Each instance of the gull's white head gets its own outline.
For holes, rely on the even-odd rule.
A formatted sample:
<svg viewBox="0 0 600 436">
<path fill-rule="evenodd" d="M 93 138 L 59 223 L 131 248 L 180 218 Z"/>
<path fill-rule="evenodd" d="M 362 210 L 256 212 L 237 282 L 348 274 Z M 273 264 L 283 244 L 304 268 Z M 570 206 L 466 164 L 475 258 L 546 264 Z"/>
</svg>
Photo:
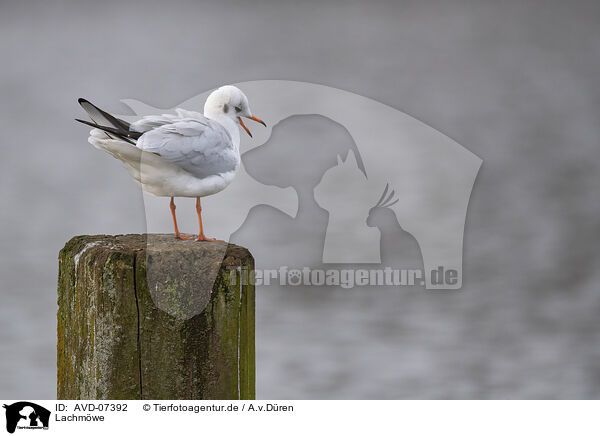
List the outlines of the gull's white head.
<svg viewBox="0 0 600 436">
<path fill-rule="evenodd" d="M 204 115 L 209 118 L 217 120 L 224 117 L 229 118 L 240 125 L 250 136 L 253 136 L 243 122 L 242 117 L 254 120 L 266 126 L 264 122 L 258 118 L 252 115 L 247 98 L 243 92 L 235 86 L 227 85 L 219 88 L 211 93 L 207 99 L 204 106 Z"/>
</svg>

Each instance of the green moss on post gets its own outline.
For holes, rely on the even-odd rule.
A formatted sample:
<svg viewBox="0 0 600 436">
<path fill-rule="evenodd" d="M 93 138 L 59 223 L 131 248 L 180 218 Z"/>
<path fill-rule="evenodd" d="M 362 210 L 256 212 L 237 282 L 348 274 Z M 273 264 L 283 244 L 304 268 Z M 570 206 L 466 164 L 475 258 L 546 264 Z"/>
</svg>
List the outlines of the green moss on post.
<svg viewBox="0 0 600 436">
<path fill-rule="evenodd" d="M 252 257 L 246 249 L 222 242 L 174 241 L 171 235 L 131 235 L 109 236 L 76 236 L 64 246 L 59 255 L 58 305 L 57 399 L 253 399 L 255 394 L 254 339 L 254 286 L 247 284 L 233 283 L 230 278 L 231 268 L 239 266 L 250 271 L 255 266 Z"/>
</svg>

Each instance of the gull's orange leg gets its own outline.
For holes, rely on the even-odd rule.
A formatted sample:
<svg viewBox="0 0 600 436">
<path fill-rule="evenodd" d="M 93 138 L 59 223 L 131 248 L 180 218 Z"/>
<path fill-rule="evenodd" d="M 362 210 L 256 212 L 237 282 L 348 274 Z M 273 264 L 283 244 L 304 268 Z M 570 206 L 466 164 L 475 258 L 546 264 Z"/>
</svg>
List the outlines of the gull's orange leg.
<svg viewBox="0 0 600 436">
<path fill-rule="evenodd" d="M 196 197 L 196 208 L 198 216 L 199 224 L 199 234 L 198 238 L 195 239 L 195 241 L 214 241 L 217 239 L 212 238 L 208 238 L 204 235 L 202 222 L 201 213 L 201 208 L 200 197 Z"/>
<path fill-rule="evenodd" d="M 176 210 L 176 206 L 174 202 L 174 197 L 171 197 L 170 204 L 170 208 L 172 216 L 174 227 L 175 234 L 175 239 L 179 239 L 183 240 L 190 239 L 192 238 L 186 238 L 181 235 L 178 229 L 178 228 L 175 211 Z"/>
</svg>

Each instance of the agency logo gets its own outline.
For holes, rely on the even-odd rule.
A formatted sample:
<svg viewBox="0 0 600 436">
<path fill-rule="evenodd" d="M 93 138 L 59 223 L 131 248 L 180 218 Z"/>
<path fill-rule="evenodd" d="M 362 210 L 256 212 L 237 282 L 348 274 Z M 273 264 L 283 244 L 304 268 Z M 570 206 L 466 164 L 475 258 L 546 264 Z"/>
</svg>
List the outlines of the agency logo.
<svg viewBox="0 0 600 436">
<path fill-rule="evenodd" d="M 16 429 L 25 429 L 29 430 L 34 429 L 42 429 L 47 430 L 49 426 L 50 414 L 51 412 L 45 408 L 37 404 L 30 402 L 22 401 L 8 405 L 4 405 L 6 417 L 6 430 L 10 433 L 14 433 Z"/>
<path fill-rule="evenodd" d="M 396 108 L 355 93 L 312 83 L 281 80 L 262 80 L 235 84 L 248 96 L 256 113 L 267 122 L 268 128 L 253 131 L 253 138 L 241 137 L 242 162 L 234 180 L 223 192 L 203 199 L 203 223 L 210 236 L 249 248 L 255 258 L 257 271 L 279 271 L 284 266 L 291 275 L 286 284 L 297 284 L 298 271 L 309 271 L 318 280 L 302 281 L 302 286 L 341 286 L 343 274 L 350 275 L 353 283 L 361 286 L 411 284 L 428 289 L 458 289 L 462 287 L 463 239 L 469 200 L 482 160 L 470 151 L 442 133 Z M 167 213 L 164 198 L 143 194 L 148 234 L 171 232 L 171 217 Z M 169 311 L 169 290 L 159 261 L 149 266 L 147 276 L 153 299 L 160 308 Z M 122 117 L 131 122 L 141 116 L 172 112 L 175 108 L 156 108 L 135 100 L 123 100 L 136 115 Z M 194 201 L 177 203 L 181 229 L 196 228 Z M 202 112 L 208 91 L 180 103 L 177 107 Z M 137 172 L 152 178 L 152 166 L 142 158 Z M 189 318 L 204 310 L 200 303 L 186 308 L 184 317 Z M 148 237 L 148 252 L 159 257 L 160 251 Z M 205 276 L 207 280 L 215 279 L 219 269 L 215 268 Z M 364 284 L 364 270 L 371 277 Z M 419 271 L 411 280 L 413 270 Z M 170 276 L 169 283 L 178 279 Z"/>
</svg>

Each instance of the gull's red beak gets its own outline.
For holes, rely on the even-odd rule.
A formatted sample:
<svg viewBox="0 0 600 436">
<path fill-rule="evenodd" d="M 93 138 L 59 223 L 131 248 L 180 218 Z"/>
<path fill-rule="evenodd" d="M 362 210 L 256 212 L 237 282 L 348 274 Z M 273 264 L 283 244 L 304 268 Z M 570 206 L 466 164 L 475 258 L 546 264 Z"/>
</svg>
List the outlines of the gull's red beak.
<svg viewBox="0 0 600 436">
<path fill-rule="evenodd" d="M 257 122 L 261 124 L 266 127 L 267 127 L 265 122 L 258 118 L 254 116 L 249 116 L 251 117 L 247 117 L 247 118 Z"/>
<path fill-rule="evenodd" d="M 251 133 L 244 123 L 241 117 L 238 117 L 239 122 L 240 124 L 250 137 L 252 137 L 252 135 Z M 254 116 L 249 116 L 251 117 L 245 117 L 247 118 L 260 123 L 261 124 L 266 127 L 266 123 L 260 119 Z"/>
</svg>

